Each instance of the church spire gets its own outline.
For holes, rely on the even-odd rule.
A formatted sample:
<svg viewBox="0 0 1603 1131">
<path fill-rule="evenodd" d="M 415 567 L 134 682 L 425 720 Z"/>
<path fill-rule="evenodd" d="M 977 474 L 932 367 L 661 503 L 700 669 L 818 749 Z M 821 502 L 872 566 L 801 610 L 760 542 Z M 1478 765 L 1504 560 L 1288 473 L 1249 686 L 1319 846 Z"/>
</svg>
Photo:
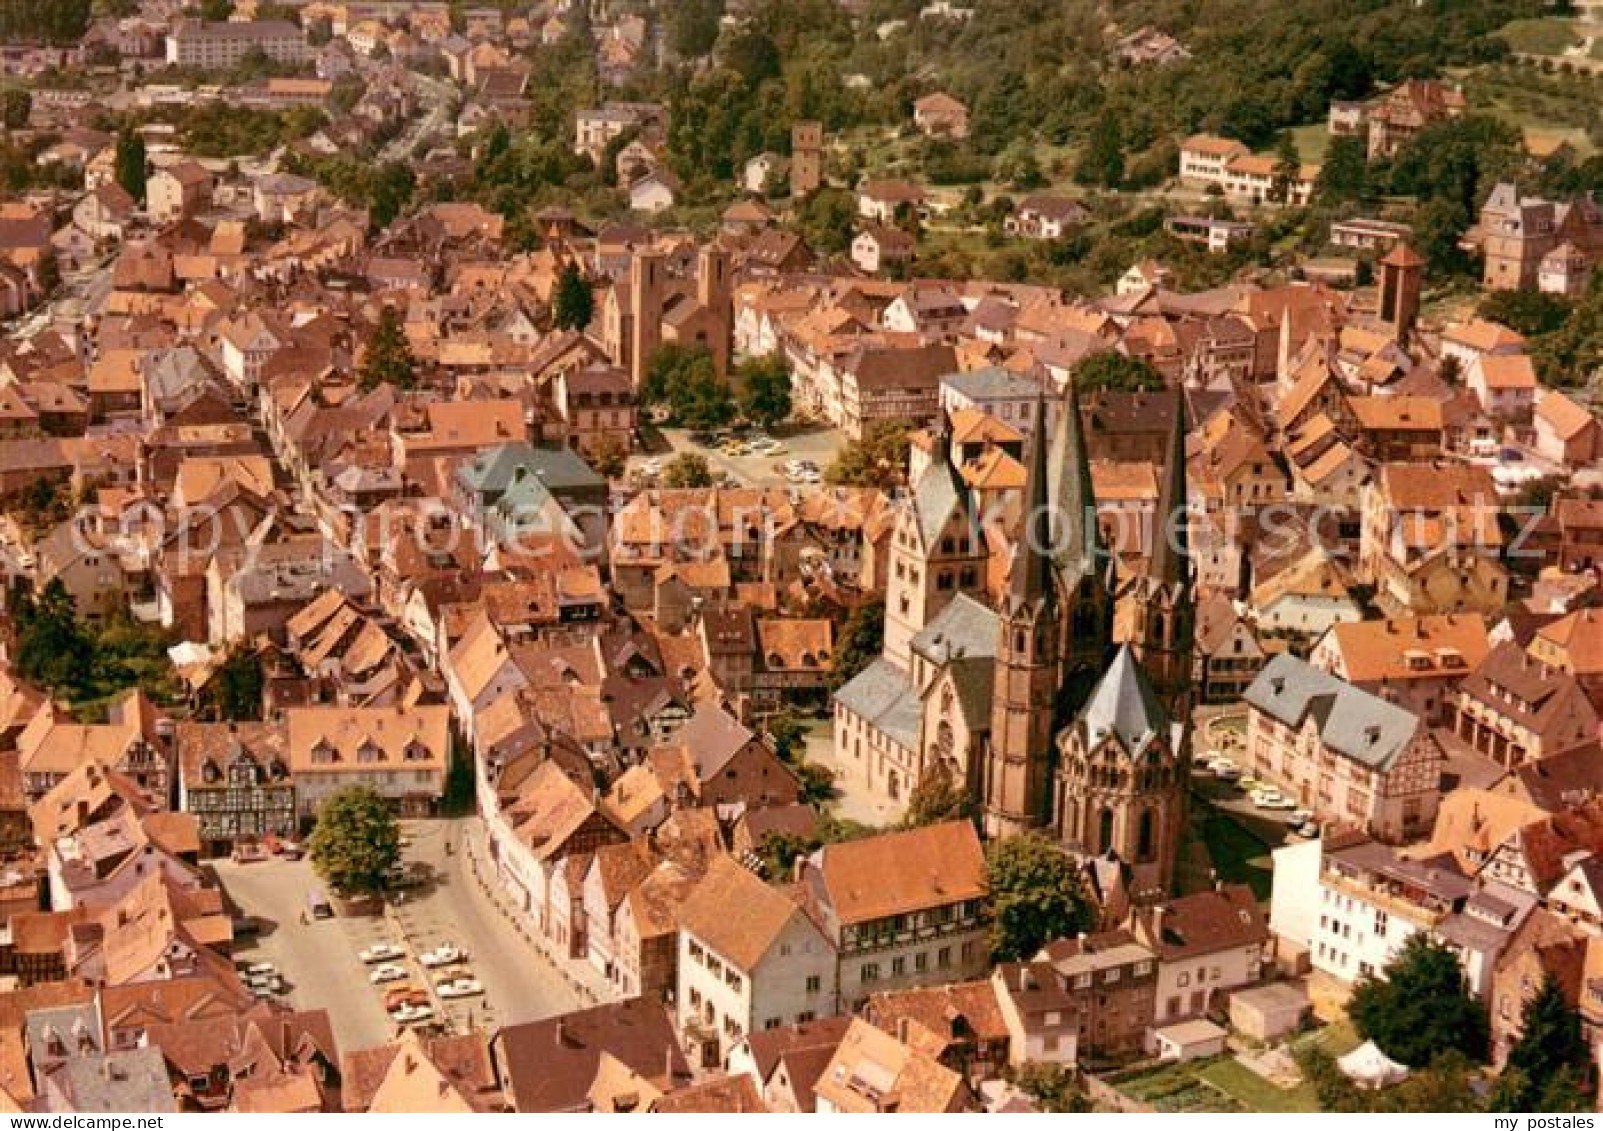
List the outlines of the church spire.
<svg viewBox="0 0 1603 1131">
<path fill-rule="evenodd" d="M 1028 440 L 1029 460 L 1021 526 L 1010 569 L 1009 596 L 1014 608 L 1050 599 L 1052 586 L 1049 557 L 1052 545 L 1052 513 L 1050 505 L 1046 455 L 1046 417 L 1043 398 L 1038 393 L 1035 404 L 1034 427 Z"/>
<path fill-rule="evenodd" d="M 1187 529 L 1186 408 L 1184 390 L 1177 390 L 1174 421 L 1154 519 L 1156 525 L 1147 575 L 1153 582 L 1181 587 L 1189 583 L 1190 559 Z"/>
<path fill-rule="evenodd" d="M 1060 568 L 1073 580 L 1095 571 L 1098 557 L 1103 554 L 1087 445 L 1084 438 L 1077 387 L 1072 378 L 1068 381 L 1063 406 L 1063 419 L 1053 443 L 1050 466 L 1052 505 L 1059 527 L 1055 532 L 1054 548 Z"/>
</svg>

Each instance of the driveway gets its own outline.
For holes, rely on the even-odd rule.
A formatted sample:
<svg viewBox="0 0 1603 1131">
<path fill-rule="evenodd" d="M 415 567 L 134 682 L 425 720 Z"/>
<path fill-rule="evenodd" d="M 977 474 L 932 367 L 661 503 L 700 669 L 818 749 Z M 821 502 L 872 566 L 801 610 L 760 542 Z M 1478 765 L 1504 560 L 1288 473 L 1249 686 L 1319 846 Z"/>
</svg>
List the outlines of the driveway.
<svg viewBox="0 0 1603 1131">
<path fill-rule="evenodd" d="M 582 1006 L 564 979 L 519 937 L 468 875 L 458 847 L 465 820 L 403 821 L 405 860 L 427 865 L 434 877 L 379 916 L 300 921 L 307 890 L 321 885 L 308 861 L 273 860 L 245 865 L 220 860 L 216 866 L 222 885 L 244 913 L 262 918 L 267 925 L 255 945 L 239 948 L 240 959 L 274 962 L 290 986 L 289 1003 L 301 1009 L 327 1008 L 341 1049 L 368 1047 L 393 1039 L 398 1030 L 381 1006 L 385 987 L 374 987 L 357 952 L 378 941 L 397 943 L 407 951 L 408 979 L 397 984 L 432 988 L 433 976 L 415 961 L 419 954 L 449 941 L 469 954 L 462 971 L 480 981 L 485 995 L 434 1004 L 453 1028 L 486 1028 L 548 1017 Z"/>
</svg>

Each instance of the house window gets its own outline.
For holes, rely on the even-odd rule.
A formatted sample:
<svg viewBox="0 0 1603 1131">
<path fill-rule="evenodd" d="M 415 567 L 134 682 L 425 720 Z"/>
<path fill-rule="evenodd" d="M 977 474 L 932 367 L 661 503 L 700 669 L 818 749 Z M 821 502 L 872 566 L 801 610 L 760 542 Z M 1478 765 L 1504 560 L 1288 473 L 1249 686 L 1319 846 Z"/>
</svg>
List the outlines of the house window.
<svg viewBox="0 0 1603 1131">
<path fill-rule="evenodd" d="M 879 968 L 877 964 L 873 963 L 868 963 L 863 965 L 860 975 L 861 981 L 865 984 L 876 982 L 879 977 Z"/>
<path fill-rule="evenodd" d="M 816 993 L 820 991 L 821 987 L 821 977 L 818 975 L 811 975 L 806 978 L 805 989 L 807 993 Z"/>
</svg>

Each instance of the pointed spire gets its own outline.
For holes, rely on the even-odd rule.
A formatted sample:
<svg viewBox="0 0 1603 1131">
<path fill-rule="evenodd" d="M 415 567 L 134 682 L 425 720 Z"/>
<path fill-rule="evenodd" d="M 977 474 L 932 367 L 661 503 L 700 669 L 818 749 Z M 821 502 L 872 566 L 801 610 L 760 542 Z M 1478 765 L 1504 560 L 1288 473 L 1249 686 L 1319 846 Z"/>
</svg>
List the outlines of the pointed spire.
<svg viewBox="0 0 1603 1131">
<path fill-rule="evenodd" d="M 1035 404 L 1034 428 L 1029 439 L 1029 462 L 1023 502 L 1024 509 L 1019 542 L 1015 549 L 1011 566 L 1009 592 L 1015 608 L 1048 598 L 1051 594 L 1049 555 L 1051 551 L 1052 523 L 1046 457 L 1046 417 L 1043 396 L 1038 392 Z"/>
<path fill-rule="evenodd" d="M 1080 574 L 1093 570 L 1102 550 L 1088 450 L 1084 437 L 1077 389 L 1072 378 L 1068 381 L 1063 408 L 1063 419 L 1053 443 L 1050 464 L 1051 503 L 1058 526 L 1053 543 L 1058 562 L 1064 569 Z"/>
<path fill-rule="evenodd" d="M 1187 507 L 1186 447 L 1185 438 L 1187 429 L 1185 393 L 1177 389 L 1173 428 L 1154 518 L 1156 526 L 1148 576 L 1154 581 L 1181 587 L 1189 582 L 1190 562 L 1185 512 Z"/>
</svg>

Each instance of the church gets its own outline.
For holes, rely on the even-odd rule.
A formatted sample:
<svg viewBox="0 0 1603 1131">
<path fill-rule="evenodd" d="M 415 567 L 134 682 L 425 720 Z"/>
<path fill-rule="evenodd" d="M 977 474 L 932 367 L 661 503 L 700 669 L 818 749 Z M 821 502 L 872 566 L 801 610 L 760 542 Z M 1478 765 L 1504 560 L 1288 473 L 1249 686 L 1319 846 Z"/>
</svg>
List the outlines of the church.
<svg viewBox="0 0 1603 1131">
<path fill-rule="evenodd" d="M 1054 431 L 1041 401 L 1029 446 L 1020 526 L 1009 549 L 993 550 L 1002 537 L 989 528 L 942 435 L 900 514 L 892 539 L 883 655 L 835 694 L 835 739 L 838 757 L 864 776 L 879 799 L 900 810 L 920 781 L 935 773 L 965 784 L 978 804 L 985 832 L 993 839 L 1032 831 L 1053 837 L 1106 874 L 1111 863 L 1127 893 L 1138 901 L 1168 894 L 1186 822 L 1194 600 L 1186 527 L 1185 412 L 1175 413 L 1146 568 L 1123 578 L 1101 534 L 1077 393 L 1071 385 Z M 1124 609 L 1125 641 L 1115 644 L 1115 607 Z M 999 570 L 992 553 L 1007 555 Z"/>
</svg>

